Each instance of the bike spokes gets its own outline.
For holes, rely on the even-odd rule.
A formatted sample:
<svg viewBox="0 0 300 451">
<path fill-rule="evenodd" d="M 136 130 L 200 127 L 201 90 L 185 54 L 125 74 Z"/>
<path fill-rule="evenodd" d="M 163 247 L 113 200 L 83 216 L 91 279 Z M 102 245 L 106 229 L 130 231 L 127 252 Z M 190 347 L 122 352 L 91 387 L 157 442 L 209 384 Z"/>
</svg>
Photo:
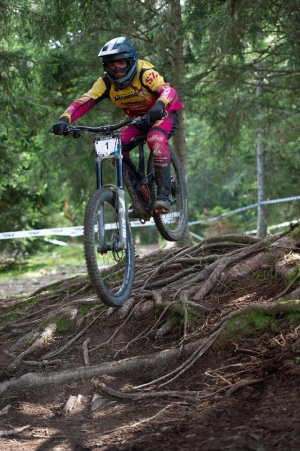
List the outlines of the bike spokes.
<svg viewBox="0 0 300 451">
<path fill-rule="evenodd" d="M 122 305 L 128 298 L 132 287 L 134 272 L 134 248 L 128 223 L 126 224 L 127 232 L 125 245 L 120 242 L 120 231 L 118 221 L 118 213 L 116 201 L 116 193 L 110 189 L 103 189 L 95 192 L 90 201 L 87 207 L 85 215 L 85 254 L 88 271 L 93 285 L 101 300 L 108 305 L 115 306 Z"/>
<path fill-rule="evenodd" d="M 167 212 L 163 209 L 154 211 L 153 216 L 157 228 L 162 237 L 170 241 L 176 241 L 182 237 L 186 229 L 188 217 L 187 212 L 187 197 L 186 184 L 181 166 L 178 158 L 174 150 L 170 146 L 171 160 L 171 192 L 169 196 L 170 201 L 170 206 Z M 155 183 L 154 185 L 154 190 L 156 190 Z"/>
</svg>

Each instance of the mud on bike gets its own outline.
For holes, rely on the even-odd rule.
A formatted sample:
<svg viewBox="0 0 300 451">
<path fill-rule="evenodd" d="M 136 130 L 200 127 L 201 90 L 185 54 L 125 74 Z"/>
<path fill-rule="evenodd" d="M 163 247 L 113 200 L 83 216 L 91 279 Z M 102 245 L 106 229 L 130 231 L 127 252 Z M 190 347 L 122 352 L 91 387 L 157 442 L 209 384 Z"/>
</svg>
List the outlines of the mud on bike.
<svg viewBox="0 0 300 451">
<path fill-rule="evenodd" d="M 136 166 L 132 160 L 123 155 L 121 149 L 121 128 L 130 124 L 142 124 L 146 119 L 140 117 L 132 119 L 127 119 L 117 124 L 96 127 L 78 126 L 68 126 L 67 133 L 72 133 L 76 139 L 84 132 L 96 133 L 94 141 L 95 153 L 97 189 L 90 198 L 85 211 L 84 224 L 84 249 L 87 268 L 91 282 L 101 301 L 107 305 L 115 307 L 120 306 L 128 299 L 132 288 L 134 278 L 135 254 L 133 239 L 125 203 L 125 186 L 141 223 L 145 223 L 153 218 L 156 228 L 162 237 L 170 241 L 176 241 L 182 237 L 187 225 L 187 194 L 186 183 L 181 165 L 175 152 L 170 145 L 171 165 L 171 206 L 168 214 L 163 214 L 159 211 L 153 211 L 153 206 L 156 199 L 157 191 L 152 154 L 150 152 L 145 163 L 145 151 L 146 135 L 140 135 L 133 140 L 138 148 L 138 162 Z M 106 159 L 114 162 L 115 174 L 115 184 L 103 184 L 103 163 Z"/>
</svg>

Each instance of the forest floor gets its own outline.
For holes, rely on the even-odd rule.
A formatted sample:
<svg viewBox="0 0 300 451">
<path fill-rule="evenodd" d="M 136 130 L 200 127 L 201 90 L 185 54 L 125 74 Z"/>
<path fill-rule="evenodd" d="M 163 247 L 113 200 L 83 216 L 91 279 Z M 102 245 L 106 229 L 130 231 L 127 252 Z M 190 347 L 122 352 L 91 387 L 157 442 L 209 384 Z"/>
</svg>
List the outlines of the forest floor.
<svg viewBox="0 0 300 451">
<path fill-rule="evenodd" d="M 183 252 L 176 250 L 159 250 L 137 258 L 136 280 L 127 309 L 114 310 L 97 303 L 86 275 L 71 278 L 64 275 L 53 287 L 51 279 L 43 279 L 43 285 L 32 285 L 31 294 L 19 299 L 9 294 L 0 300 L 0 449 L 7 451 L 140 451 L 173 450 L 230 451 L 298 451 L 300 446 L 300 312 L 295 295 L 288 296 L 297 286 L 300 249 L 296 240 L 288 236 L 258 249 L 258 243 L 243 244 L 242 252 L 256 246 L 251 255 L 224 267 L 215 285 L 205 293 L 199 281 L 199 260 L 214 256 L 219 244 L 212 250 L 212 242 L 192 247 Z M 48 312 L 71 307 L 76 309 L 75 321 L 70 328 L 56 322 L 56 332 L 45 339 L 32 335 L 34 330 L 44 334 L 53 322 Z M 194 264 L 193 278 L 186 286 L 188 295 L 175 302 L 187 279 L 176 279 Z M 230 240 L 224 239 L 221 255 L 227 255 Z M 288 268 L 289 280 L 281 269 Z M 173 324 L 168 333 L 166 324 Z M 41 345 L 33 347 L 38 338 Z"/>
</svg>

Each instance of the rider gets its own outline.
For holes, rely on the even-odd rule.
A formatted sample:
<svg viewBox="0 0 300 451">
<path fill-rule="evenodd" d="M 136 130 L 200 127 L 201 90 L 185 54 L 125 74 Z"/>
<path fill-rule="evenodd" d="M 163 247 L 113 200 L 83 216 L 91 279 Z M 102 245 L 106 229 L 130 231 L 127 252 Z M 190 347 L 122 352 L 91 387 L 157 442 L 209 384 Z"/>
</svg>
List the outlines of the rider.
<svg viewBox="0 0 300 451">
<path fill-rule="evenodd" d="M 173 134 L 178 126 L 177 110 L 181 109 L 182 105 L 173 86 L 164 79 L 151 63 L 138 59 L 137 52 L 132 42 L 127 37 L 118 37 L 107 42 L 99 52 L 105 72 L 94 84 L 90 90 L 72 103 L 60 117 L 57 123 L 53 125 L 52 130 L 56 135 L 63 135 L 66 131 L 67 126 L 78 119 L 100 101 L 107 98 L 124 111 L 130 118 L 146 115 L 146 125 L 127 125 L 122 131 L 122 151 L 128 158 L 130 150 L 136 145 L 131 143 L 132 139 L 143 132 L 147 132 L 147 143 L 153 157 L 155 176 L 158 189 L 154 210 L 168 211 L 171 204 L 169 197 L 171 190 L 170 159 L 168 140 Z M 129 217 L 136 217 L 136 211 L 132 208 L 129 212 Z"/>
</svg>

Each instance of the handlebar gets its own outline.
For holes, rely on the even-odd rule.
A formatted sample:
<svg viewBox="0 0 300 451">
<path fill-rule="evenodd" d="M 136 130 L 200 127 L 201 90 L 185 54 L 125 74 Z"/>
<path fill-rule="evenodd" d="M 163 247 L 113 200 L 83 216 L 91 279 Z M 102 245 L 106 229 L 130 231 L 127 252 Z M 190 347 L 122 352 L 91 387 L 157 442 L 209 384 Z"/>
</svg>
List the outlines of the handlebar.
<svg viewBox="0 0 300 451">
<path fill-rule="evenodd" d="M 146 122 L 146 115 L 144 116 L 140 116 L 133 118 L 126 119 L 116 124 L 100 126 L 96 127 L 84 126 L 78 126 L 68 125 L 66 130 L 66 134 L 73 133 L 73 137 L 77 138 L 81 135 L 80 131 L 87 131 L 93 133 L 103 133 L 103 134 L 112 132 L 118 130 L 127 125 L 132 124 L 138 124 L 140 125 Z"/>
</svg>

